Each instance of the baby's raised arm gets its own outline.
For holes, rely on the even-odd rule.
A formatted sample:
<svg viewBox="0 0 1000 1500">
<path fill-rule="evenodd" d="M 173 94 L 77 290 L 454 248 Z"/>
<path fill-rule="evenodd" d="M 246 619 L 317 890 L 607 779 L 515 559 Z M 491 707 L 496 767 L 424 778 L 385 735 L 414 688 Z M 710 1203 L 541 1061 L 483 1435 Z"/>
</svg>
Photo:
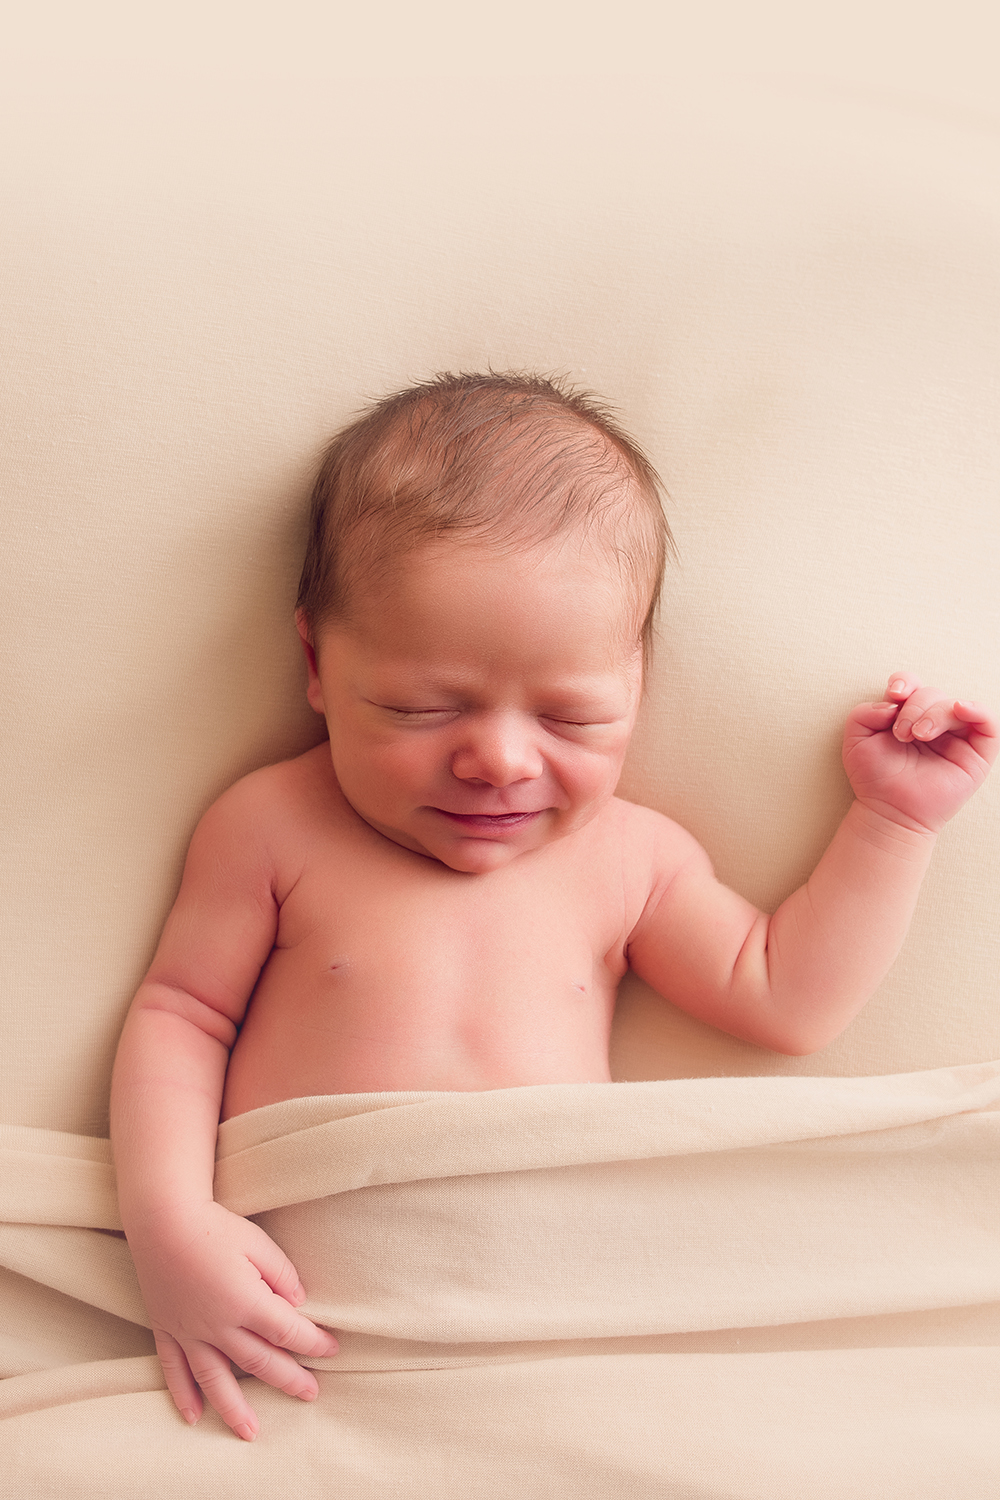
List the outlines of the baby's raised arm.
<svg viewBox="0 0 1000 1500">
<path fill-rule="evenodd" d="M 181 888 L 150 969 L 133 1001 L 119 1045 L 112 1082 L 111 1125 L 121 1214 L 170 1393 L 188 1421 L 196 1421 L 202 1410 L 201 1392 L 240 1437 L 254 1438 L 258 1422 L 231 1370 L 230 1360 L 268 1383 L 308 1400 L 317 1394 L 316 1378 L 286 1351 L 326 1356 L 336 1352 L 336 1340 L 294 1310 L 306 1298 L 293 1265 L 260 1228 L 213 1201 L 216 1136 L 228 1057 L 251 992 L 274 943 L 278 910 L 259 781 L 252 776 L 231 789 L 206 814 L 192 839 Z"/>
<path fill-rule="evenodd" d="M 849 717 L 844 737 L 843 760 L 857 798 L 810 878 L 770 916 L 717 882 L 705 851 L 671 824 L 663 836 L 657 883 L 627 946 L 631 967 L 661 994 L 699 1019 L 746 1040 L 784 1053 L 803 1054 L 820 1050 L 843 1030 L 877 987 L 902 945 L 938 831 L 985 779 L 1000 745 L 996 720 L 976 704 L 956 702 L 903 673 L 893 675 L 885 702 L 858 705 Z"/>
</svg>

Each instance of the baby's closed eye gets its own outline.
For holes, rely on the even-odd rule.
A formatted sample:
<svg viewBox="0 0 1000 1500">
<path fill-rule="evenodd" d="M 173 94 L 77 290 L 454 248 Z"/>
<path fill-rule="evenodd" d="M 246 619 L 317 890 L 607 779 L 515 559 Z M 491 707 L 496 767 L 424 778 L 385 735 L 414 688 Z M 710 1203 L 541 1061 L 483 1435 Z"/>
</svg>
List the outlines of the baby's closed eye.
<svg viewBox="0 0 1000 1500">
<path fill-rule="evenodd" d="M 454 716 L 460 711 L 455 708 L 443 707 L 407 707 L 385 704 L 375 704 L 384 712 L 401 721 L 417 721 L 434 722 L 442 720 L 447 717 Z"/>
</svg>

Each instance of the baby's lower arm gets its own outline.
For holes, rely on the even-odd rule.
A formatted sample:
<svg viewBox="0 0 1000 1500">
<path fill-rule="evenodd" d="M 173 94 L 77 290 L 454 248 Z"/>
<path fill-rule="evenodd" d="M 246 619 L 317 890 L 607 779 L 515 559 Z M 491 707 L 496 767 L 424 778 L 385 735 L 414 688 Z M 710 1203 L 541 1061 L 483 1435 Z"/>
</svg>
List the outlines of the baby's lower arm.
<svg viewBox="0 0 1000 1500">
<path fill-rule="evenodd" d="M 248 1440 L 257 1434 L 257 1419 L 231 1369 L 230 1360 L 274 1386 L 309 1401 L 318 1393 L 315 1375 L 299 1366 L 292 1352 L 327 1357 L 337 1351 L 337 1339 L 294 1311 L 306 1298 L 293 1265 L 259 1227 L 213 1201 L 215 1144 L 225 1073 L 235 1025 L 193 997 L 164 985 L 147 984 L 139 991 L 123 1031 L 112 1084 L 112 1131 L 121 1214 L 168 1387 L 179 1410 L 193 1423 L 202 1411 L 202 1392 L 233 1430 Z"/>
<path fill-rule="evenodd" d="M 935 841 L 933 834 L 912 832 L 855 801 L 808 881 L 781 904 L 772 916 L 756 923 L 735 966 L 734 985 L 746 984 L 762 996 L 774 1030 L 773 1047 L 802 1054 L 822 1049 L 847 1025 L 881 981 L 902 946 Z"/>
<path fill-rule="evenodd" d="M 232 1023 L 193 997 L 164 985 L 146 984 L 138 992 L 123 1031 L 114 1068 L 111 1099 L 111 1130 L 122 1219 L 129 1236 L 141 1234 L 149 1221 L 183 1213 L 184 1206 L 212 1200 L 216 1135 L 229 1048 L 236 1030 Z"/>
</svg>

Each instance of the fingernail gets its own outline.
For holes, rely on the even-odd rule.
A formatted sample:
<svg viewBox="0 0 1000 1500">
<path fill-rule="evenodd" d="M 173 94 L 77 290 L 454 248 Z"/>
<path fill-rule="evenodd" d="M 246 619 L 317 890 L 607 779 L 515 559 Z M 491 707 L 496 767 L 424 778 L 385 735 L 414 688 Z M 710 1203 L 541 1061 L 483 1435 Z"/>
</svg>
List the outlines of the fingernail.
<svg viewBox="0 0 1000 1500">
<path fill-rule="evenodd" d="M 304 1287 L 300 1280 L 293 1292 L 293 1297 L 297 1305 L 305 1301 L 307 1295 Z"/>
<path fill-rule="evenodd" d="M 928 718 L 923 718 L 913 726 L 913 734 L 925 737 L 931 734 L 934 728 L 933 721 Z"/>
<path fill-rule="evenodd" d="M 895 679 L 890 685 L 890 691 L 896 693 L 904 692 L 905 686 L 905 681 L 902 679 Z"/>
<path fill-rule="evenodd" d="M 247 1422 L 234 1427 L 234 1432 L 245 1441 L 254 1441 L 258 1433 Z"/>
<path fill-rule="evenodd" d="M 318 1390 L 314 1390 L 312 1391 L 306 1391 L 301 1393 L 300 1398 L 304 1401 L 310 1402 L 315 1400 L 318 1395 Z"/>
<path fill-rule="evenodd" d="M 183 1408 L 181 1413 L 186 1423 L 190 1425 L 194 1425 L 198 1422 L 198 1417 L 195 1411 L 190 1408 Z"/>
</svg>

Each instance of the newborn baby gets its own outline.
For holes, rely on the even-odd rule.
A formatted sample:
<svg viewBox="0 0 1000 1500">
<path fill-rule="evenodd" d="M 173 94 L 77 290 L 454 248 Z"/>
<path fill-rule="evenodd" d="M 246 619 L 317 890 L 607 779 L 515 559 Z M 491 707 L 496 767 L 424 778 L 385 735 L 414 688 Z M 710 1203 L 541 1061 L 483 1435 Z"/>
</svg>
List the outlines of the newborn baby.
<svg viewBox="0 0 1000 1500">
<path fill-rule="evenodd" d="M 545 1083 L 609 1082 L 608 1043 L 617 985 L 628 968 L 698 1019 L 767 1048 L 800 1055 L 823 1047 L 845 1027 L 877 986 L 901 946 L 937 831 L 983 781 L 997 751 L 997 726 L 985 712 L 898 673 L 882 702 L 859 705 L 847 720 L 843 760 L 857 798 L 808 882 L 769 916 L 717 882 L 706 853 L 680 825 L 613 796 L 636 717 L 668 538 L 652 466 L 600 406 L 534 376 L 444 377 L 383 401 L 333 442 L 317 482 L 297 618 L 309 671 L 308 700 L 326 719 L 330 740 L 294 760 L 248 775 L 210 807 L 193 836 L 180 891 L 122 1036 L 113 1079 L 112 1126 L 121 1212 L 171 1395 L 192 1423 L 206 1398 L 241 1437 L 255 1437 L 258 1424 L 229 1363 L 308 1401 L 317 1381 L 292 1355 L 330 1356 L 337 1340 L 295 1310 L 306 1299 L 294 1267 L 260 1228 L 212 1201 L 218 1120 L 292 1097 L 366 1091 L 486 1090 Z"/>
</svg>

